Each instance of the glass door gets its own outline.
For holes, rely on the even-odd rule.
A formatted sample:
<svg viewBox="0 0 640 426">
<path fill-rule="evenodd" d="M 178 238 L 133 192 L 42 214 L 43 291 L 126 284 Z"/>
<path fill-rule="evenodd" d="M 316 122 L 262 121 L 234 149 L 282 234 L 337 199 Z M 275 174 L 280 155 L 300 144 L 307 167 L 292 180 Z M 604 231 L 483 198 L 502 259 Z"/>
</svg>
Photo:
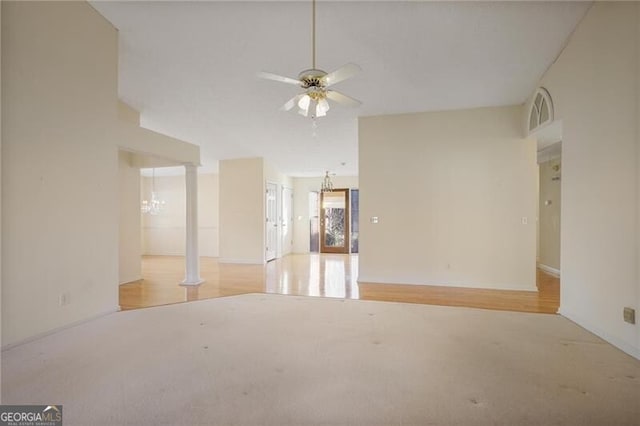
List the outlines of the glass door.
<svg viewBox="0 0 640 426">
<path fill-rule="evenodd" d="M 320 226 L 321 226 L 320 233 L 321 252 L 326 253 L 349 253 L 350 245 L 349 220 L 349 189 L 338 189 L 333 191 L 321 193 Z"/>
</svg>

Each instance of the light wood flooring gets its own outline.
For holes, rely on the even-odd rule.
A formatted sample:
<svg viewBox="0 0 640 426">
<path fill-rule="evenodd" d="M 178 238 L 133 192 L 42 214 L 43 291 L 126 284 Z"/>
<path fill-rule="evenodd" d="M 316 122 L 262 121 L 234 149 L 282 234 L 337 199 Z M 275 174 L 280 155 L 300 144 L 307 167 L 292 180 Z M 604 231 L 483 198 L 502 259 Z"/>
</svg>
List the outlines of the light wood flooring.
<svg viewBox="0 0 640 426">
<path fill-rule="evenodd" d="M 248 293 L 267 293 L 342 298 L 472 307 L 499 310 L 542 313 L 556 313 L 559 307 L 560 287 L 559 279 L 538 270 L 537 275 L 538 292 L 493 290 L 435 286 L 424 286 L 393 284 L 357 283 L 358 269 L 358 255 L 313 254 L 309 255 L 289 255 L 262 265 L 220 264 L 216 258 L 201 258 L 201 276 L 206 282 L 196 287 L 177 285 L 184 279 L 184 258 L 179 256 L 144 256 L 142 260 L 142 272 L 144 279 L 120 286 L 120 306 L 124 310 Z"/>
</svg>

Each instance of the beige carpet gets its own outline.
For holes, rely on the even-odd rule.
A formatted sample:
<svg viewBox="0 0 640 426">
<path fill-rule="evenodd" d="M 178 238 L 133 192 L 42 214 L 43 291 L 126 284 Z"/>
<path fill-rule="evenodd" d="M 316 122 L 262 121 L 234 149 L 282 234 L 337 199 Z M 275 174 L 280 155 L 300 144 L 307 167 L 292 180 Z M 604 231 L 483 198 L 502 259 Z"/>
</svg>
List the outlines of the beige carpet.
<svg viewBox="0 0 640 426">
<path fill-rule="evenodd" d="M 251 425 L 255 424 L 286 425 L 324 424 L 331 425 L 640 425 L 640 363 L 560 316 L 394 303 L 253 294 L 113 314 L 6 351 L 2 355 L 3 404 L 64 404 L 64 425 Z"/>
</svg>

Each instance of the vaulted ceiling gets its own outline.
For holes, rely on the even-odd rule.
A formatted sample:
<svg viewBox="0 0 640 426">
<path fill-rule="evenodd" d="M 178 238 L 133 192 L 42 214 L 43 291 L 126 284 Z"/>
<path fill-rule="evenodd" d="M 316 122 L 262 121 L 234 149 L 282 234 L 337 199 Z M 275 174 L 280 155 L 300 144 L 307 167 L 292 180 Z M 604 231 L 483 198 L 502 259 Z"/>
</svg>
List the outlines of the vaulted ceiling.
<svg viewBox="0 0 640 426">
<path fill-rule="evenodd" d="M 591 2 L 517 2 L 319 1 L 317 5 L 317 67 L 329 71 L 352 61 L 364 69 L 361 74 L 334 87 L 362 101 L 362 107 L 353 110 L 333 105 L 327 116 L 317 120 L 317 130 L 312 129 L 312 121 L 293 112 L 283 112 L 278 109 L 301 89 L 294 86 L 256 78 L 258 71 L 267 71 L 296 78 L 300 71 L 311 67 L 311 1 L 111 2 L 92 1 L 92 5 L 120 31 L 119 97 L 140 111 L 142 126 L 200 145 L 204 171 L 215 171 L 219 159 L 261 156 L 283 172 L 295 176 L 319 176 L 327 169 L 342 175 L 357 175 L 357 117 L 364 116 L 520 104 L 534 90 L 538 80 L 563 49 L 569 36 L 588 8 Z"/>
</svg>

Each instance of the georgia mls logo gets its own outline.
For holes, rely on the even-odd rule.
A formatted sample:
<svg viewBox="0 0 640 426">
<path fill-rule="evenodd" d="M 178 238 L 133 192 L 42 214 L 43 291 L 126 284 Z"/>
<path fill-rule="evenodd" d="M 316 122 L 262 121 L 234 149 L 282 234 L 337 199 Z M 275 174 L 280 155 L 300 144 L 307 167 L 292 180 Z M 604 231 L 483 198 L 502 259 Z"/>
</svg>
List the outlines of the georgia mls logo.
<svg viewBox="0 0 640 426">
<path fill-rule="evenodd" d="M 0 426 L 62 426 L 62 405 L 0 405 Z"/>
<path fill-rule="evenodd" d="M 61 407 L 60 410 L 57 406 L 53 405 L 54 406 L 50 405 L 43 410 L 43 421 L 51 421 L 51 419 L 56 419 L 52 421 L 61 421 L 62 418 Z"/>
</svg>

